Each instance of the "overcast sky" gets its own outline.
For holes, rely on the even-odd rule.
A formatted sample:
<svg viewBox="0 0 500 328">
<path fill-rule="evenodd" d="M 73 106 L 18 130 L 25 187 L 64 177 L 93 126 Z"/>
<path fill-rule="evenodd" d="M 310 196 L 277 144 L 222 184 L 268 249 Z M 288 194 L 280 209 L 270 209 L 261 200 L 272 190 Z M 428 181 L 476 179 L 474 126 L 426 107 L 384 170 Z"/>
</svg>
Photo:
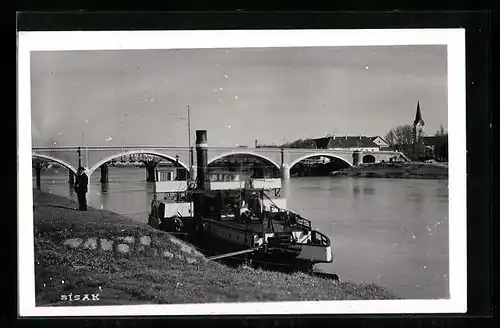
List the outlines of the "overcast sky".
<svg viewBox="0 0 500 328">
<path fill-rule="evenodd" d="M 208 143 L 214 146 L 254 145 L 255 138 L 261 143 L 280 143 L 300 138 L 321 137 L 327 134 L 383 136 L 394 126 L 411 123 L 415 117 L 416 105 L 419 100 L 425 125 L 424 132 L 433 135 L 442 123 L 447 130 L 447 58 L 445 46 L 380 46 L 376 47 L 342 47 L 164 50 L 32 52 L 31 73 L 33 146 L 79 146 L 83 133 L 85 145 L 167 145 L 188 146 L 187 105 L 191 105 L 192 142 L 196 129 L 208 129 Z"/>
</svg>

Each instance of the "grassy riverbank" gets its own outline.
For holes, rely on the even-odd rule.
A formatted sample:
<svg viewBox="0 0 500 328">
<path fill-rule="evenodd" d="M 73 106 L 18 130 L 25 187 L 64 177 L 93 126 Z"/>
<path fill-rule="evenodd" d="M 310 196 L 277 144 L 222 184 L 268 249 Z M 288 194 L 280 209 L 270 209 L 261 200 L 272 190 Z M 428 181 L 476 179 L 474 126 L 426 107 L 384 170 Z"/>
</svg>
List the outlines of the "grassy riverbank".
<svg viewBox="0 0 500 328">
<path fill-rule="evenodd" d="M 168 234 L 138 223 L 112 212 L 90 208 L 85 212 L 76 211 L 77 204 L 66 198 L 34 190 L 35 269 L 36 305 L 96 305 L 119 304 L 232 302 L 255 301 L 341 300 L 392 299 L 397 298 L 387 290 L 372 284 L 359 284 L 347 282 L 337 282 L 300 273 L 287 274 L 243 267 L 231 268 L 215 262 L 207 261 L 204 256 L 191 247 Z M 73 300 L 76 294 L 83 298 L 85 294 L 98 294 L 99 301 L 85 300 Z M 71 295 L 72 301 L 61 301 L 61 295 Z"/>
<path fill-rule="evenodd" d="M 367 177 L 381 178 L 398 178 L 421 179 L 448 179 L 448 164 L 432 163 L 411 163 L 385 163 L 365 164 L 334 172 L 330 175 L 335 176 Z"/>
</svg>

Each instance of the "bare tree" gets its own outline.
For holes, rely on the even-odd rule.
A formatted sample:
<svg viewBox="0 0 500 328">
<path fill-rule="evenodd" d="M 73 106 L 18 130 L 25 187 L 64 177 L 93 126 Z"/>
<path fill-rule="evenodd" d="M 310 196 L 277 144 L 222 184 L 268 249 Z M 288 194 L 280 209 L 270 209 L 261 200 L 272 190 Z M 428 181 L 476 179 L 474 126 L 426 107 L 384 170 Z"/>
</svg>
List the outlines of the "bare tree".
<svg viewBox="0 0 500 328">
<path fill-rule="evenodd" d="M 393 147 L 399 147 L 409 145 L 413 143 L 413 127 L 408 124 L 406 125 L 401 125 L 394 128 L 389 131 L 385 138 L 388 143 Z M 417 131 L 418 134 L 421 135 L 422 131 Z"/>
<path fill-rule="evenodd" d="M 385 139 L 390 146 L 395 146 L 396 144 L 396 139 L 394 131 L 394 129 L 391 129 L 387 134 L 385 137 Z"/>
<path fill-rule="evenodd" d="M 443 126 L 441 123 L 440 128 L 436 133 L 435 136 L 446 136 L 448 135 L 447 131 L 445 131 Z"/>
<path fill-rule="evenodd" d="M 276 148 L 297 148 L 310 149 L 314 149 L 316 148 L 316 144 L 313 139 L 312 139 L 306 138 L 308 139 L 299 139 L 292 142 L 286 142 L 281 145 L 269 144 L 261 144 L 257 147 Z"/>
</svg>

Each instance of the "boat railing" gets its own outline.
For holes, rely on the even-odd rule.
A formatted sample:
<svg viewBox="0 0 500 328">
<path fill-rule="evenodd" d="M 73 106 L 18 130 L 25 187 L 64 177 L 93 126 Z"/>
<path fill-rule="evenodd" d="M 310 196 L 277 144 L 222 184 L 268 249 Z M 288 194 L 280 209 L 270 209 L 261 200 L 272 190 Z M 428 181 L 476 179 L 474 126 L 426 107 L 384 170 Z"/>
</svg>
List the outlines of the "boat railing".
<svg viewBox="0 0 500 328">
<path fill-rule="evenodd" d="M 313 230 L 311 233 L 311 240 L 313 245 L 330 246 L 331 243 L 329 237 L 322 233 L 317 230 Z"/>
<path fill-rule="evenodd" d="M 308 229 L 306 230 L 311 230 L 312 227 L 311 222 L 310 220 L 304 218 L 299 215 L 295 214 L 296 225 Z"/>
</svg>

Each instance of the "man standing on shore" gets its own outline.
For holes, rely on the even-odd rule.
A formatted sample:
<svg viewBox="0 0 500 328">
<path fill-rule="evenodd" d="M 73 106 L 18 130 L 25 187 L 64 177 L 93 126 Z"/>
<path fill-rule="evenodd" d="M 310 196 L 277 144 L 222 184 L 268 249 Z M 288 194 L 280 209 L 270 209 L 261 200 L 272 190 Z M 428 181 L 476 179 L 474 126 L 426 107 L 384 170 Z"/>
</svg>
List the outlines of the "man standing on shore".
<svg viewBox="0 0 500 328">
<path fill-rule="evenodd" d="M 75 190 L 78 196 L 79 208 L 80 211 L 86 211 L 87 207 L 86 194 L 88 190 L 88 177 L 85 172 L 85 169 L 82 167 L 80 167 L 77 172 L 75 187 Z"/>
</svg>

